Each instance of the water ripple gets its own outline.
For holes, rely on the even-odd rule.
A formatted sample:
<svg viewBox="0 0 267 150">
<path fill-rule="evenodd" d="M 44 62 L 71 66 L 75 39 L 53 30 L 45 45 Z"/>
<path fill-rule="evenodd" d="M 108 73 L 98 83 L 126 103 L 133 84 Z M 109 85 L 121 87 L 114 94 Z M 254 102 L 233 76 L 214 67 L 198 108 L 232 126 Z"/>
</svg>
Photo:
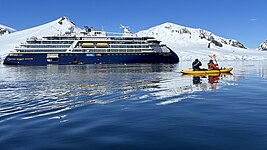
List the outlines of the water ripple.
<svg viewBox="0 0 267 150">
<path fill-rule="evenodd" d="M 125 101 L 132 104 L 149 103 L 156 105 L 168 105 L 177 103 L 186 99 L 198 99 L 197 94 L 192 93 L 203 91 L 212 91 L 212 88 L 206 79 L 203 79 L 203 83 L 199 85 L 193 85 L 191 77 L 182 77 L 167 66 L 163 67 L 149 66 L 138 67 L 134 66 L 120 66 L 116 67 L 110 66 L 107 67 L 99 66 L 101 68 L 91 68 L 87 66 L 80 68 L 69 66 L 50 66 L 41 68 L 19 68 L 20 78 L 11 75 L 10 79 L 0 82 L 0 121 L 3 122 L 14 118 L 26 120 L 37 118 L 57 119 L 62 118 L 66 118 L 68 111 L 89 105 L 105 105 L 117 102 L 117 103 Z M 222 78 L 218 87 L 229 84 L 229 78 Z M 30 70 L 29 74 L 26 72 Z"/>
</svg>

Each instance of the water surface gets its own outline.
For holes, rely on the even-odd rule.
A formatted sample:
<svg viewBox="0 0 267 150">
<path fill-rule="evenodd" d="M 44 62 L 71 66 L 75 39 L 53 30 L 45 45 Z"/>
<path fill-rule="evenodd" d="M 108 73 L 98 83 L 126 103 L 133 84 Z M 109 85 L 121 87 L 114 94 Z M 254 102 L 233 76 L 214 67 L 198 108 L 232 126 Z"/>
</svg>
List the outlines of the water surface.
<svg viewBox="0 0 267 150">
<path fill-rule="evenodd" d="M 193 78 L 192 76 L 182 76 L 178 70 L 189 68 L 192 62 L 183 62 L 175 65 L 159 64 L 80 65 L 64 66 L 51 65 L 47 66 L 0 66 L 0 149 L 16 150 L 47 149 L 158 149 L 250 149 L 267 149 L 267 99 L 267 63 L 263 61 L 220 62 L 220 66 L 234 67 L 232 74 L 222 75 L 216 78 L 206 77 Z"/>
</svg>

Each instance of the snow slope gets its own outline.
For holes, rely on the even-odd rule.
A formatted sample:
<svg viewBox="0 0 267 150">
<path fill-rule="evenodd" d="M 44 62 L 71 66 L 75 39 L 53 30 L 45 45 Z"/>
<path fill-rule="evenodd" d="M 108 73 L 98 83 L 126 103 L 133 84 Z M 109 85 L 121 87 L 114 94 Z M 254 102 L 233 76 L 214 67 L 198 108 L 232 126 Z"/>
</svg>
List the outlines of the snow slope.
<svg viewBox="0 0 267 150">
<path fill-rule="evenodd" d="M 16 32 L 16 30 L 10 27 L 8 27 L 4 25 L 1 25 L 0 23 L 0 36 L 6 35 L 11 33 Z"/>
<path fill-rule="evenodd" d="M 267 52 L 258 51 L 254 49 L 248 49 L 241 43 L 236 40 L 223 38 L 215 35 L 208 31 L 200 29 L 189 28 L 171 23 L 166 23 L 159 25 L 143 31 L 136 33 L 141 36 L 152 36 L 161 41 L 177 53 L 181 60 L 193 60 L 197 58 L 204 60 L 210 59 L 211 54 L 217 54 L 217 59 L 222 60 L 258 60 L 267 59 Z M 207 47 L 210 43 L 210 48 Z"/>
<path fill-rule="evenodd" d="M 33 36 L 40 38 L 44 36 L 53 35 L 55 35 L 69 31 L 69 28 L 74 27 L 74 32 L 79 32 L 82 30 L 79 28 L 66 17 L 62 17 L 54 21 L 39 26 L 24 30 L 13 33 L 8 35 L 2 36 L 0 36 L 0 55 L 2 59 L 6 55 L 11 51 L 14 50 L 14 47 L 19 45 L 21 42 L 25 42 L 27 38 L 29 38 Z"/>
</svg>

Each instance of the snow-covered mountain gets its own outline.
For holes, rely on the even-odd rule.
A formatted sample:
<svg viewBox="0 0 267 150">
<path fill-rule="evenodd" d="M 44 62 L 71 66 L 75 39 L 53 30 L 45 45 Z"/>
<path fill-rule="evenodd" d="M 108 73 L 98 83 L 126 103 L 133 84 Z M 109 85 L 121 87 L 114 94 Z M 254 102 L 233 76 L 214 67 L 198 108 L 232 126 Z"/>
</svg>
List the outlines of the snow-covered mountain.
<svg viewBox="0 0 267 150">
<path fill-rule="evenodd" d="M 4 25 L 1 25 L 0 23 L 0 36 L 6 35 L 11 33 L 16 32 L 16 30 L 10 27 L 8 27 Z"/>
<path fill-rule="evenodd" d="M 69 31 L 71 27 L 74 31 L 75 32 L 79 32 L 82 30 L 79 28 L 71 21 L 66 17 L 62 17 L 56 20 L 39 26 L 24 30 L 15 32 L 14 33 L 3 36 L 0 36 L 0 56 L 4 57 L 7 54 L 22 42 L 25 42 L 27 38 L 30 38 L 34 36 L 39 38 L 50 35 L 55 35 Z"/>
<path fill-rule="evenodd" d="M 195 42 L 193 43 L 202 41 L 214 44 L 216 46 L 223 47 L 223 45 L 228 45 L 232 46 L 246 49 L 246 48 L 243 44 L 236 40 L 231 39 L 227 39 L 217 36 L 210 32 L 205 30 L 200 29 L 196 29 L 182 26 L 171 23 L 164 23 L 164 24 L 154 27 L 148 30 L 139 32 L 140 35 L 146 35 L 155 36 L 163 40 L 167 40 L 170 42 L 177 42 L 177 40 L 185 40 Z"/>
<path fill-rule="evenodd" d="M 263 50 L 267 50 L 267 40 L 261 44 L 258 48 L 258 50 L 265 51 Z"/>
<path fill-rule="evenodd" d="M 253 49 L 248 49 L 241 43 L 236 40 L 228 39 L 217 36 L 210 32 L 205 30 L 200 29 L 196 29 L 182 26 L 171 23 L 165 23 L 137 33 L 137 34 L 141 36 L 152 36 L 160 40 L 172 49 L 177 53 L 181 60 L 193 60 L 198 57 L 200 60 L 204 60 L 211 59 L 208 57 L 214 54 L 218 55 L 217 59 L 222 60 L 258 60 L 267 59 L 267 51 L 260 51 Z M 22 42 L 25 42 L 27 38 L 30 38 L 34 36 L 40 38 L 45 36 L 61 34 L 67 32 L 72 28 L 75 32 L 79 32 L 82 30 L 76 26 L 72 21 L 66 17 L 62 17 L 56 20 L 39 26 L 24 30 L 15 32 L 4 36 L 0 36 L 0 62 L 4 57 L 6 55 Z"/>
<path fill-rule="evenodd" d="M 236 40 L 223 38 L 216 35 L 210 32 L 205 30 L 186 27 L 171 23 L 166 23 L 159 25 L 143 31 L 136 33 L 141 36 L 152 36 L 160 40 L 176 52 L 181 59 L 182 60 L 192 60 L 196 58 L 207 60 L 212 54 L 216 54 L 218 59 L 225 60 L 237 60 L 256 59 L 260 60 L 263 59 L 267 59 L 267 53 L 262 53 L 253 49 L 247 49 L 245 45 L 240 42 Z"/>
</svg>

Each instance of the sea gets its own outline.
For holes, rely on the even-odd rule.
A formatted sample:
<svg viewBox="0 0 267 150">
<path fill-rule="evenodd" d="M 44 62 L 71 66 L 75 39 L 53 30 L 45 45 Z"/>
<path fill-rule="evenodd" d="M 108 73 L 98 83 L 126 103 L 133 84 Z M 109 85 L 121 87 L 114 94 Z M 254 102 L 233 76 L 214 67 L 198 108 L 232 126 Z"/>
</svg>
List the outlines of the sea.
<svg viewBox="0 0 267 150">
<path fill-rule="evenodd" d="M 219 61 L 219 67 L 233 67 L 233 71 L 229 74 L 225 74 L 209 76 L 200 76 L 182 75 L 180 71 L 191 67 L 191 61 L 184 61 L 177 64 L 108 64 L 74 65 L 24 66 L 12 66 L 0 65 L 0 150 L 106 150 L 197 150 L 267 150 L 267 61 L 256 61 L 244 60 L 242 61 Z M 204 69 L 207 62 L 201 61 Z"/>
</svg>

